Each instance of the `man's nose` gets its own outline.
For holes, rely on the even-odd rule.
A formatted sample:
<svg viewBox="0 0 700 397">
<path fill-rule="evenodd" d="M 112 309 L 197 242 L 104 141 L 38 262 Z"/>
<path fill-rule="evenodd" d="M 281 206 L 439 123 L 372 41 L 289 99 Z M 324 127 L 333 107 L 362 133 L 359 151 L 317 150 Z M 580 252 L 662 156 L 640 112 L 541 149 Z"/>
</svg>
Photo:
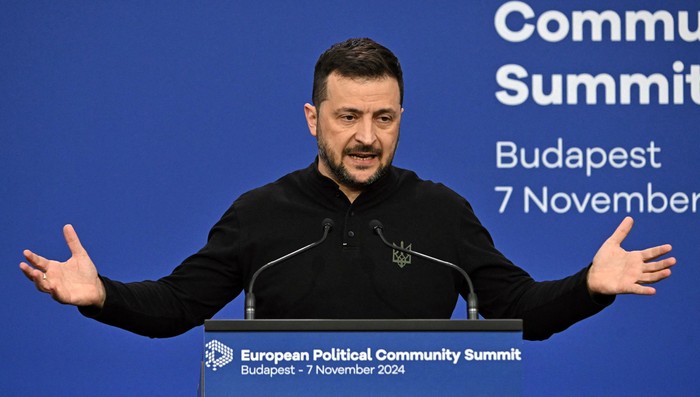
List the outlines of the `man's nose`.
<svg viewBox="0 0 700 397">
<path fill-rule="evenodd" d="M 361 144 L 371 146 L 376 139 L 375 127 L 372 119 L 368 117 L 368 118 L 362 120 L 362 122 L 358 124 L 358 128 L 355 134 L 355 140 Z"/>
</svg>

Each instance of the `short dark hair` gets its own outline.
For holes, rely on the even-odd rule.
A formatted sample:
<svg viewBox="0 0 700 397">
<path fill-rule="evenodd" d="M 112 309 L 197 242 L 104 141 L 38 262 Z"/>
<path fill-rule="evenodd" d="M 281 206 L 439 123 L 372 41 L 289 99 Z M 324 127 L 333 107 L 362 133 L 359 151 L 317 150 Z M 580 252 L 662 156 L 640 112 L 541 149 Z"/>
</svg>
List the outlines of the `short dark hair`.
<svg viewBox="0 0 700 397">
<path fill-rule="evenodd" d="M 403 104 L 403 91 L 404 87 L 401 67 L 398 59 L 389 49 L 369 38 L 353 38 L 333 45 L 320 56 L 315 67 L 312 94 L 312 103 L 317 107 L 327 98 L 327 79 L 330 74 L 335 72 L 344 77 L 355 78 L 374 78 L 391 77 L 396 79 L 399 85 L 400 103 Z"/>
</svg>

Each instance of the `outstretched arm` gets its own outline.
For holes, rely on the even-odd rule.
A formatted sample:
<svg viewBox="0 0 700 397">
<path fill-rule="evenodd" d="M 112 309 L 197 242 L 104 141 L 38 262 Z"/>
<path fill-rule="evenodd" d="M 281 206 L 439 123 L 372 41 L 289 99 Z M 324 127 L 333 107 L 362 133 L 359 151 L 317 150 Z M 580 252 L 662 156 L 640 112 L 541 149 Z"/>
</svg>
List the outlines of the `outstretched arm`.
<svg viewBox="0 0 700 397">
<path fill-rule="evenodd" d="M 670 267 L 676 263 L 676 259 L 671 257 L 660 260 L 655 260 L 670 252 L 672 247 L 668 244 L 653 247 L 637 251 L 626 251 L 620 246 L 632 229 L 633 221 L 631 217 L 626 217 L 611 236 L 605 241 L 596 254 L 588 274 L 588 287 L 590 293 L 610 295 L 621 294 L 629 294 L 652 295 L 657 291 L 649 285 L 664 279 L 671 275 Z"/>
<path fill-rule="evenodd" d="M 106 296 L 105 289 L 99 277 L 95 266 L 88 254 L 81 244 L 76 232 L 70 224 L 63 227 L 64 237 L 72 255 L 65 263 L 47 259 L 28 250 L 23 252 L 28 263 L 20 262 L 20 270 L 34 283 L 38 290 L 50 294 L 52 298 L 61 303 L 79 306 L 90 306 L 103 307 Z"/>
</svg>

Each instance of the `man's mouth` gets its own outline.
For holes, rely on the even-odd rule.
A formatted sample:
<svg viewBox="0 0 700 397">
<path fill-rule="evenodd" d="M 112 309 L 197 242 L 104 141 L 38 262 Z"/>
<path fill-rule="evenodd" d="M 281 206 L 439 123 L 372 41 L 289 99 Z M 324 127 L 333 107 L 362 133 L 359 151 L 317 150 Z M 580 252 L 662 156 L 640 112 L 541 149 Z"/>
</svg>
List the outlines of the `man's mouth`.
<svg viewBox="0 0 700 397">
<path fill-rule="evenodd" d="M 379 155 L 372 153 L 350 153 L 349 156 L 354 159 L 362 161 L 370 160 L 375 158 Z"/>
<path fill-rule="evenodd" d="M 347 149 L 345 154 L 353 160 L 363 162 L 368 162 L 373 160 L 380 156 L 382 150 L 369 147 L 362 147 L 360 148 L 356 147 L 348 150 Z"/>
</svg>

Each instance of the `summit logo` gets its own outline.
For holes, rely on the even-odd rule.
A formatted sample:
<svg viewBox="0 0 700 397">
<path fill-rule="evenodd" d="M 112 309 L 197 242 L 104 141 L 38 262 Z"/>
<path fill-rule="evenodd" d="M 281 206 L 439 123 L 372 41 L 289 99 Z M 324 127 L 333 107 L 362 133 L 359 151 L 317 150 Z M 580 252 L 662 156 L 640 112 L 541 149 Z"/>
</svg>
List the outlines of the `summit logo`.
<svg viewBox="0 0 700 397">
<path fill-rule="evenodd" d="M 217 371 L 217 369 L 221 368 L 233 361 L 234 352 L 231 348 L 216 340 L 210 340 L 205 346 L 205 366 L 208 368 L 212 368 L 213 371 Z"/>
</svg>

